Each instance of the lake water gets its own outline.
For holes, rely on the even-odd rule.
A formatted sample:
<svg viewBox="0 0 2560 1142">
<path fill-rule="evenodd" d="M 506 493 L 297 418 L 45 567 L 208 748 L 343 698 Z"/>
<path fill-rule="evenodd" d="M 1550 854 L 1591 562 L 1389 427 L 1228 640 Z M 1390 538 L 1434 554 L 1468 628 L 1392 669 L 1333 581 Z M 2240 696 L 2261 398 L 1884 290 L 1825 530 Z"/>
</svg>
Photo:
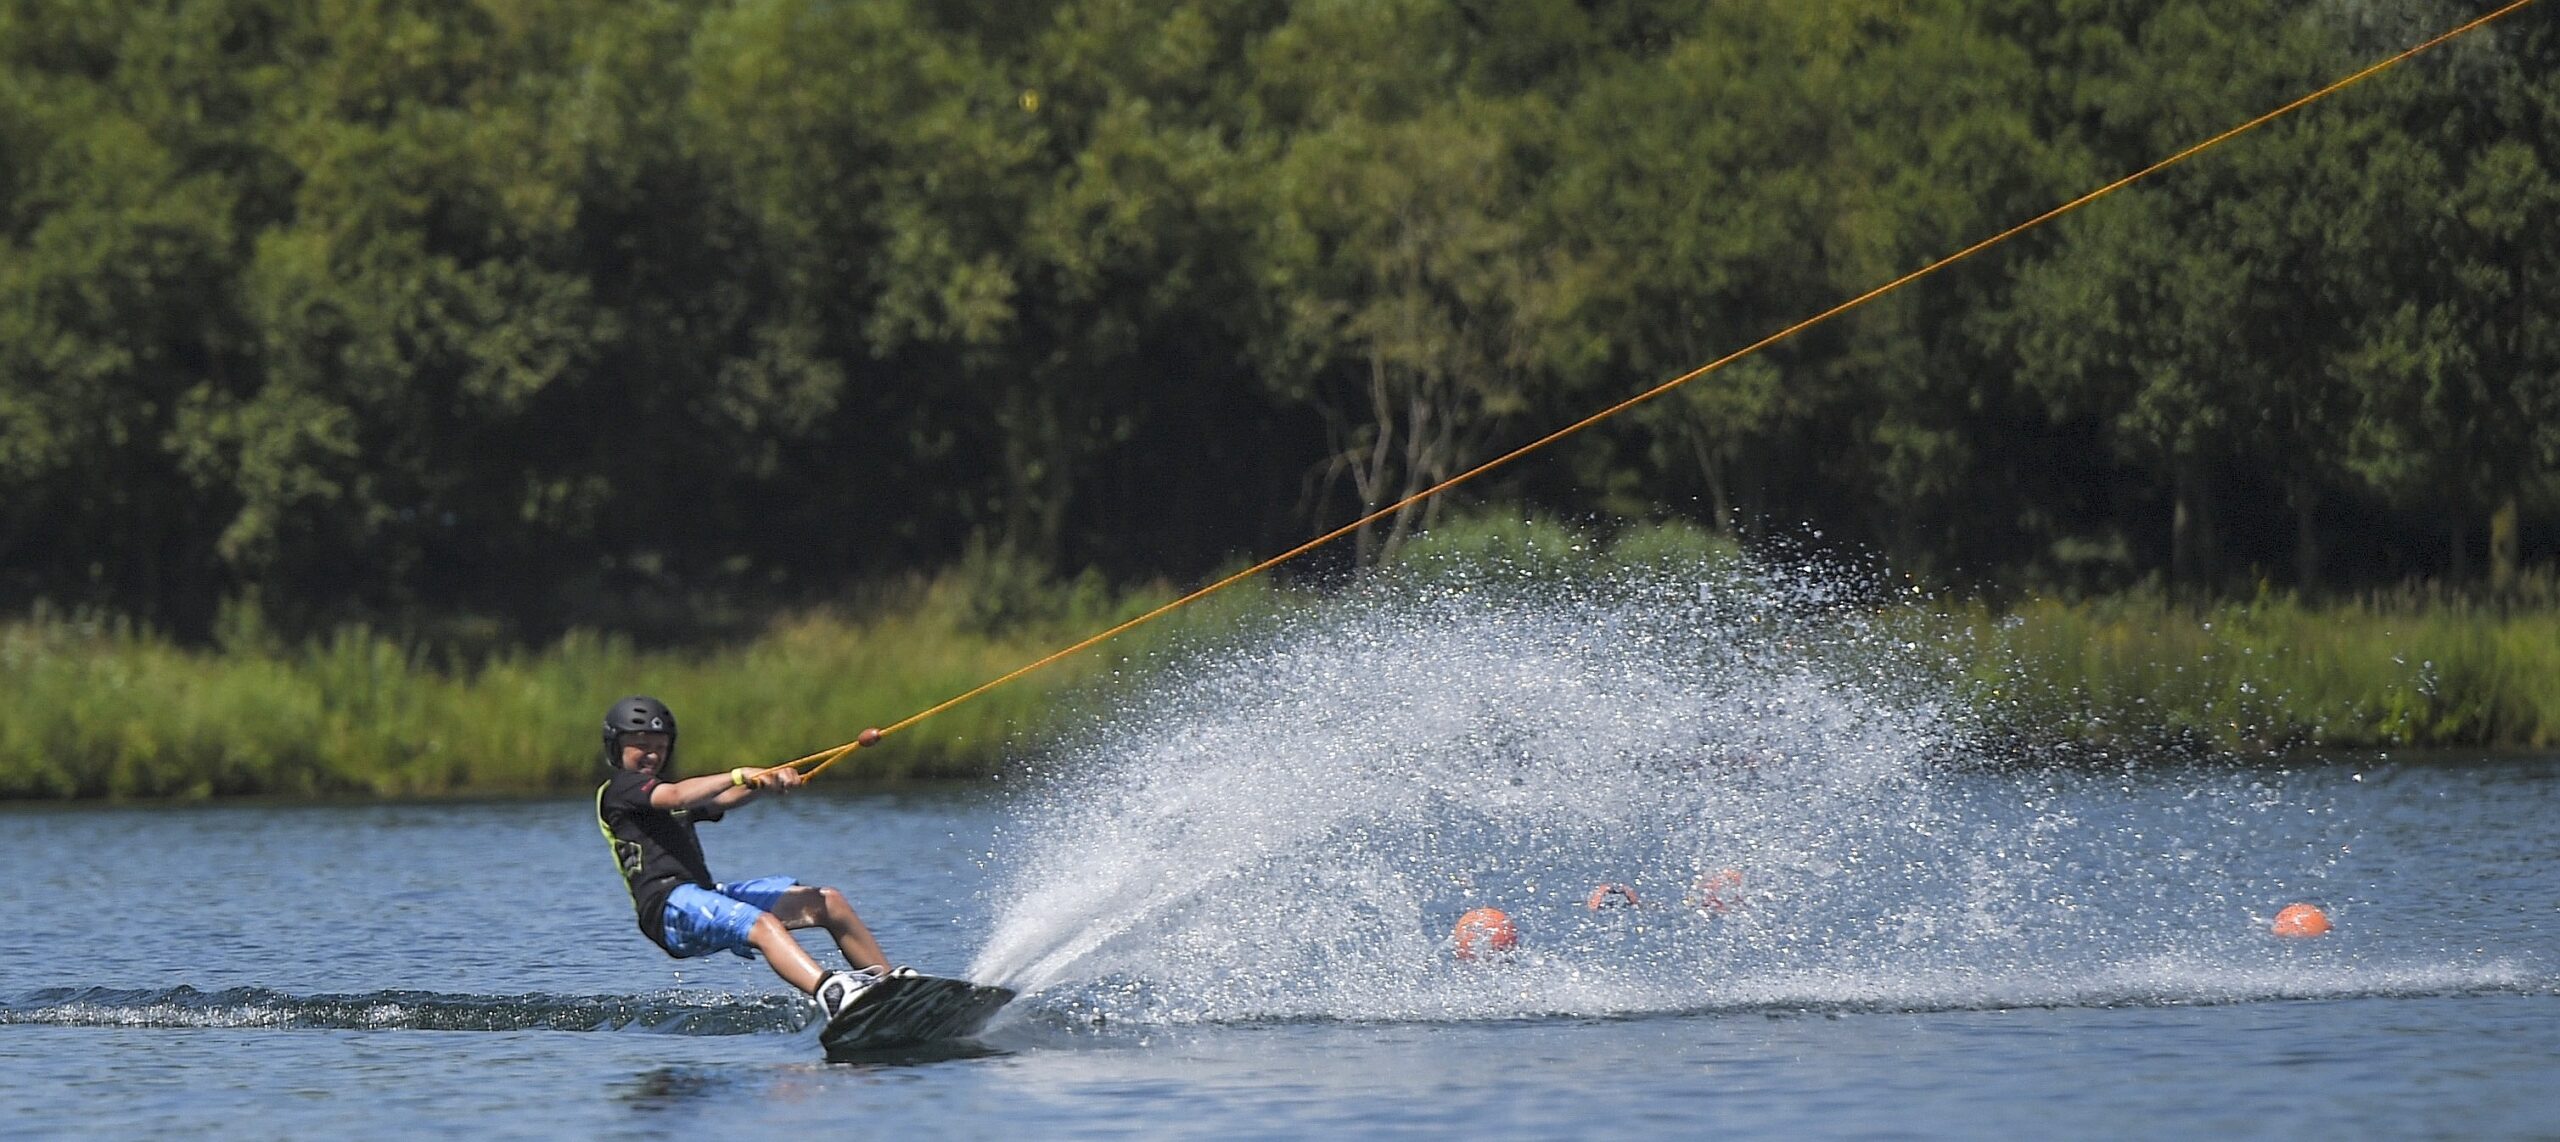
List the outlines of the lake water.
<svg viewBox="0 0 2560 1142">
<path fill-rule="evenodd" d="M 826 1063 L 804 1008 L 759 963 L 668 960 L 638 936 L 586 800 L 395 805 L 16 808 L 1 810 L 0 1131 L 12 1136 L 734 1137 L 806 1130 L 908 1137 L 1486 1134 L 1490 1136 L 2244 1136 L 2553 1137 L 2560 1120 L 2560 758 L 2335 759 L 2278 766 L 2187 765 L 2153 757 L 2031 769 L 1987 761 L 1975 730 L 1873 642 L 1738 639 L 1723 614 L 1683 613 L 1623 594 L 1521 609 L 1442 593 L 1366 602 L 1210 655 L 1107 716 L 1069 753 L 987 785 L 884 795 L 818 789 L 703 827 L 716 873 L 785 873 L 846 889 L 897 960 L 1024 991 L 975 1045 L 894 1059 Z M 1510 914 L 1520 946 L 1494 959 L 1456 960 L 1451 925 L 1487 905 Z M 2269 917 L 2294 900 L 2323 905 L 2337 930 L 2313 941 L 2269 936 Z M 1593 912 L 1584 898 L 1599 884 L 1625 883 L 1643 903 Z"/>
<path fill-rule="evenodd" d="M 2560 898 L 2560 764 L 2546 759 L 2451 766 L 2378 766 L 2246 775 L 2367 856 L 2327 866 L 2315 884 L 2203 910 L 2220 930 L 2116 953 L 2072 933 L 2044 968 L 1978 951 L 1979 968 L 1914 947 L 1907 963 L 1765 962 L 1706 979 L 1668 966 L 1618 985 L 1593 978 L 1612 958 L 1588 938 L 1540 963 L 1425 967 L 1401 998 L 1356 981 L 1253 1003 L 1176 971 L 1154 981 L 1130 963 L 1164 961 L 1187 932 L 1168 924 L 1030 993 L 984 1036 L 981 1056 L 831 1066 L 765 969 L 729 958 L 676 965 L 639 940 L 582 801 L 426 806 L 21 810 L 0 815 L 13 854 L 0 951 L 0 1123 L 13 1135 L 697 1137 L 804 1128 L 960 1138 L 1008 1133 L 1245 1135 L 1477 1130 L 1503 1135 L 1857 1134 L 2547 1136 L 2560 1126 L 2550 1088 L 2560 1048 L 2554 905 Z M 797 799 L 706 828 L 720 868 L 783 869 L 848 887 L 898 957 L 948 972 L 973 965 L 999 906 L 982 863 L 1015 811 L 995 792 Z M 2319 942 L 2285 943 L 2258 934 L 2256 917 L 2295 895 L 2320 898 L 2339 925 Z M 1577 902 L 1514 907 L 1532 956 L 1545 928 L 1591 935 Z M 2166 781 L 2079 806 L 2088 813 L 2142 812 L 2184 796 Z M 1412 922 L 1414 944 L 1431 944 L 1447 909 Z M 1783 900 L 1767 899 L 1749 922 L 1783 926 Z M 1275 926 L 1318 927 L 1323 915 L 1272 916 Z M 2200 894 L 2228 869 L 2195 870 Z"/>
</svg>

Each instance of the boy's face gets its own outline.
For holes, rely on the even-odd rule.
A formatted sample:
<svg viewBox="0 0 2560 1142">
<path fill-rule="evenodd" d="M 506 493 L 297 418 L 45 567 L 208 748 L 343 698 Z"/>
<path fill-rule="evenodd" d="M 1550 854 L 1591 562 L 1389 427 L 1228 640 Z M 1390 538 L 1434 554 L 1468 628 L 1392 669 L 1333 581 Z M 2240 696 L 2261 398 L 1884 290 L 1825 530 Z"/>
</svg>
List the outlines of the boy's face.
<svg viewBox="0 0 2560 1142">
<path fill-rule="evenodd" d="M 669 734 L 655 732 L 634 732 L 622 734 L 619 738 L 620 763 L 623 768 L 639 772 L 654 774 L 661 769 L 672 740 Z"/>
</svg>

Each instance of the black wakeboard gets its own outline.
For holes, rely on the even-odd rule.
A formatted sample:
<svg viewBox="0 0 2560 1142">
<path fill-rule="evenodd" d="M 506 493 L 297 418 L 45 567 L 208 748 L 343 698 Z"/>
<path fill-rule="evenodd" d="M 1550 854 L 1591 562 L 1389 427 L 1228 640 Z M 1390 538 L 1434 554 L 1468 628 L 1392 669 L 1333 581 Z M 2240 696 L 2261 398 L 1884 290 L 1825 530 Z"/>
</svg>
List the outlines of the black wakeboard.
<svg viewBox="0 0 2560 1142">
<path fill-rule="evenodd" d="M 908 1047 L 970 1036 L 982 1029 L 1000 1008 L 1017 996 L 1013 990 L 954 979 L 918 975 L 886 978 L 863 992 L 850 1007 L 826 1023 L 819 1040 L 830 1057 Z"/>
</svg>

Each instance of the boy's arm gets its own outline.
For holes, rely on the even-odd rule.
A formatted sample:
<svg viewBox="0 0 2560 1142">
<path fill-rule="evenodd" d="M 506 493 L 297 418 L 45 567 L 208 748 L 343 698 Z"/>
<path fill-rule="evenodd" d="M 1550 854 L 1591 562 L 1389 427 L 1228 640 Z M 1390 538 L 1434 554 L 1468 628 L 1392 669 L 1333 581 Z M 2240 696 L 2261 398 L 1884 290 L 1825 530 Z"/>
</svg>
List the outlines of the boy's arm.
<svg viewBox="0 0 2560 1142">
<path fill-rule="evenodd" d="M 725 811 L 750 801 L 763 792 L 787 790 L 804 782 L 806 776 L 788 766 L 761 771 L 751 768 L 660 783 L 649 791 L 649 802 L 652 808 L 670 811 L 708 806 Z M 738 785 L 736 777 L 744 777 L 747 783 Z"/>
</svg>

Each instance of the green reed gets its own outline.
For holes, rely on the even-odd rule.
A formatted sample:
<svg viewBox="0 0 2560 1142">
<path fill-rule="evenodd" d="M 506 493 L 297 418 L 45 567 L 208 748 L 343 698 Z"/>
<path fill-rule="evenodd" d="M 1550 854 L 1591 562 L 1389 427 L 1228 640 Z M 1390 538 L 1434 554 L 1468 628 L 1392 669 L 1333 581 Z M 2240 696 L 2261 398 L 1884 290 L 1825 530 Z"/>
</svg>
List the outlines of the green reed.
<svg viewBox="0 0 2560 1142">
<path fill-rule="evenodd" d="M 880 589 L 860 616 L 822 609 L 782 617 L 739 646 L 648 651 L 621 637 L 579 631 L 547 647 L 500 652 L 470 663 L 360 627 L 289 647 L 255 632 L 255 619 L 229 618 L 223 650 L 184 647 L 119 619 L 41 611 L 0 628 L 0 798 L 109 798 L 533 793 L 581 788 L 599 773 L 598 719 L 611 699 L 640 691 L 665 697 L 683 720 L 678 768 L 691 774 L 786 760 L 836 745 L 965 691 L 1168 597 L 1163 589 L 1116 594 L 1093 580 L 996 582 L 1013 569 L 990 559 L 938 577 Z M 984 775 L 1089 711 L 1088 683 L 1144 649 L 1146 638 L 1132 634 L 1124 643 L 1064 661 L 951 709 L 829 769 L 828 783 Z"/>
<path fill-rule="evenodd" d="M 297 645 L 266 632 L 254 607 L 236 607 L 220 622 L 219 649 L 184 646 L 117 618 L 39 611 L 0 630 L 0 799 L 503 794 L 582 789 L 598 775 L 597 715 L 613 697 L 641 691 L 665 697 L 684 719 L 679 768 L 693 774 L 797 758 L 920 711 L 1173 597 L 1171 586 L 1115 592 L 1094 576 L 1059 583 L 1017 559 L 982 550 L 941 575 L 879 586 L 848 607 L 787 614 L 744 642 L 670 650 L 642 649 L 623 636 L 575 632 L 550 645 L 470 657 L 354 626 Z M 2034 601 L 1999 609 L 1878 590 L 1825 614 L 1889 627 L 1897 644 L 1941 646 L 1948 676 L 1913 681 L 1935 693 L 1949 687 L 2019 744 L 2082 743 L 2151 753 L 2166 745 L 2238 753 L 2305 747 L 2533 747 L 2560 745 L 2560 588 L 2537 578 L 2488 601 L 2425 585 L 2315 606 L 2282 594 L 2198 607 L 2139 593 L 2076 602 Z M 828 770 L 829 784 L 988 775 L 1109 714 L 1104 703 L 1143 689 L 1156 664 L 1211 652 L 1305 601 L 1308 588 L 1277 587 L 1258 579 L 954 707 Z M 1487 515 L 1458 520 L 1406 551 L 1401 574 L 1458 574 L 1471 567 L 1528 579 L 1589 577 L 1598 568 L 1696 570 L 1708 580 L 1735 566 L 1730 542 L 1681 527 L 1642 527 L 1607 536 L 1551 521 Z"/>
<path fill-rule="evenodd" d="M 1981 702 L 2012 723 L 2068 740 L 2139 745 L 2179 740 L 2222 751 L 2259 753 L 2306 747 L 2549 747 L 2560 742 L 2560 607 L 2544 601 L 2490 603 L 2423 587 L 2314 606 L 2281 594 L 2199 607 L 2174 604 L 2155 595 L 2129 595 L 2079 603 L 2031 602 L 1996 615 L 1979 608 L 1957 615 L 1951 643 Z"/>
</svg>

